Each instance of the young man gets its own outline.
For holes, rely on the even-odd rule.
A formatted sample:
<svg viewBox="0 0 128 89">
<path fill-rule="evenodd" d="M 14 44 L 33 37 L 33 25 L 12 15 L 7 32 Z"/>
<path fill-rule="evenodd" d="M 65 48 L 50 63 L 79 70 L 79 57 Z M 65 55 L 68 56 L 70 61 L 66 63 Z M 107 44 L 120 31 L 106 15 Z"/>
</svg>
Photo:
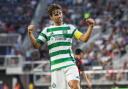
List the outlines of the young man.
<svg viewBox="0 0 128 89">
<path fill-rule="evenodd" d="M 84 78 L 87 82 L 89 89 L 92 89 L 92 84 L 89 77 L 88 76 L 84 71 L 84 66 L 82 62 L 82 60 L 84 57 L 84 52 L 80 49 L 76 49 L 75 52 L 75 56 L 76 64 L 78 68 L 79 72 L 79 74 L 82 74 Z"/>
<path fill-rule="evenodd" d="M 52 89 L 68 89 L 66 85 L 67 84 L 69 85 L 70 89 L 80 89 L 80 82 L 78 69 L 76 65 L 75 64 L 75 59 L 73 53 L 71 49 L 72 42 L 72 38 L 75 38 L 84 42 L 86 42 L 89 38 L 91 34 L 94 24 L 95 23 L 93 19 L 88 19 L 87 22 L 89 26 L 87 32 L 83 34 L 80 32 L 78 30 L 75 26 L 63 23 L 63 14 L 61 6 L 56 4 L 53 4 L 48 7 L 48 13 L 50 18 L 54 23 L 54 24 L 48 27 L 45 27 L 40 34 L 37 39 L 34 37 L 33 32 L 35 28 L 34 29 L 34 25 L 32 25 L 28 26 L 28 34 L 32 43 L 35 48 L 40 48 L 42 42 L 47 42 L 49 50 L 50 59 L 51 67 L 51 85 Z"/>
</svg>

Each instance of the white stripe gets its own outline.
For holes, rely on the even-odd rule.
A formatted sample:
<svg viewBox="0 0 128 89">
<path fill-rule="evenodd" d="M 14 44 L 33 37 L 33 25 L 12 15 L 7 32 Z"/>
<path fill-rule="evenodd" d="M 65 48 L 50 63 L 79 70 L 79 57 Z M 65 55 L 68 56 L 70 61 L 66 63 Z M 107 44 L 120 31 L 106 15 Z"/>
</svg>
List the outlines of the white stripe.
<svg viewBox="0 0 128 89">
<path fill-rule="evenodd" d="M 40 39 L 42 41 L 46 41 L 46 40 L 43 36 L 39 35 L 38 39 Z"/>
<path fill-rule="evenodd" d="M 55 61 L 54 60 L 63 58 L 72 57 L 68 54 L 61 54 L 59 55 L 58 55 L 51 57 L 51 61 Z"/>
<path fill-rule="evenodd" d="M 70 46 L 58 46 L 56 47 L 55 47 L 49 50 L 49 54 L 50 53 L 62 50 L 68 50 L 72 47 Z"/>
<path fill-rule="evenodd" d="M 57 31 L 54 31 L 53 33 L 54 35 L 59 34 L 63 34 L 63 31 L 61 30 Z"/>
<path fill-rule="evenodd" d="M 54 41 L 49 40 L 48 42 L 47 40 L 48 45 L 50 45 L 54 43 L 61 42 L 63 42 L 58 40 Z"/>
<path fill-rule="evenodd" d="M 75 64 L 74 63 L 73 61 L 69 61 L 61 63 L 54 65 L 52 65 L 51 68 L 52 70 L 60 67 L 67 66 L 71 64 Z"/>
<path fill-rule="evenodd" d="M 74 54 L 71 48 L 70 47 L 71 55 L 74 59 L 75 58 L 74 55 Z"/>
<path fill-rule="evenodd" d="M 72 39 L 70 38 L 65 39 L 67 40 L 61 40 L 63 41 L 59 40 L 50 41 L 52 40 L 47 41 L 48 45 L 50 45 L 54 43 L 61 42 L 71 42 L 72 44 Z"/>
<path fill-rule="evenodd" d="M 69 33 L 67 34 L 72 34 L 73 31 L 71 30 L 66 31 Z"/>
</svg>

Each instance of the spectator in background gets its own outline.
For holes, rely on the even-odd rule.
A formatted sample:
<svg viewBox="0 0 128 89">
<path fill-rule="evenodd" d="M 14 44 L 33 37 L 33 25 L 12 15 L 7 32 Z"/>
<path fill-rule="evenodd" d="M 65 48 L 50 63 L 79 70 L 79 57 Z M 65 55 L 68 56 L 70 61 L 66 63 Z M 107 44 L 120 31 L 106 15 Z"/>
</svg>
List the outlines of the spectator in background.
<svg viewBox="0 0 128 89">
<path fill-rule="evenodd" d="M 89 89 L 92 89 L 92 84 L 89 77 L 84 71 L 84 64 L 83 66 L 82 60 L 84 56 L 84 52 L 80 49 L 76 49 L 75 52 L 76 65 L 77 65 L 79 73 L 83 75 L 84 79 L 87 81 Z"/>
<path fill-rule="evenodd" d="M 7 83 L 4 83 L 2 87 L 2 89 L 9 89 L 9 87 Z"/>
<path fill-rule="evenodd" d="M 21 89 L 21 87 L 20 83 L 17 82 L 14 89 Z"/>
</svg>

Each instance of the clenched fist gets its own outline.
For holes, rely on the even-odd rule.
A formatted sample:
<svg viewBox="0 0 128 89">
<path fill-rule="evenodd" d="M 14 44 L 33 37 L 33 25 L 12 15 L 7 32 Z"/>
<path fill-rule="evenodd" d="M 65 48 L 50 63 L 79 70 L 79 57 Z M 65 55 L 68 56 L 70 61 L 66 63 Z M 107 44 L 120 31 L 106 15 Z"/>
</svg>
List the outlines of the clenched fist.
<svg viewBox="0 0 128 89">
<path fill-rule="evenodd" d="M 95 24 L 95 20 L 91 18 L 90 18 L 86 20 L 86 22 L 89 26 L 90 25 L 94 26 Z"/>
<path fill-rule="evenodd" d="M 28 32 L 33 32 L 35 30 L 35 26 L 33 25 L 29 25 L 28 28 Z"/>
</svg>

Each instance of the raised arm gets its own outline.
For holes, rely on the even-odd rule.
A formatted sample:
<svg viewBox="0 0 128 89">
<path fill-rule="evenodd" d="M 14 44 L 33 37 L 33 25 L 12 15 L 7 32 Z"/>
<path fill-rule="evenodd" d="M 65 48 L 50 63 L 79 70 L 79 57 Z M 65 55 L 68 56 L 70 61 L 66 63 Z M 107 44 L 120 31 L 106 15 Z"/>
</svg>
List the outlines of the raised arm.
<svg viewBox="0 0 128 89">
<path fill-rule="evenodd" d="M 37 43 L 36 39 L 33 34 L 34 29 L 35 31 L 35 26 L 33 25 L 29 25 L 28 28 L 28 35 L 32 44 L 34 48 L 40 48 L 41 45 L 38 43 Z"/>
<path fill-rule="evenodd" d="M 90 77 L 83 71 L 81 71 L 82 74 L 87 83 L 89 89 L 92 89 L 92 82 Z"/>
<path fill-rule="evenodd" d="M 90 18 L 91 19 L 89 19 L 86 21 L 88 25 L 88 27 L 87 32 L 81 35 L 79 39 L 80 40 L 84 42 L 87 42 L 92 32 L 94 24 L 95 24 L 95 21 L 94 20 Z"/>
</svg>

